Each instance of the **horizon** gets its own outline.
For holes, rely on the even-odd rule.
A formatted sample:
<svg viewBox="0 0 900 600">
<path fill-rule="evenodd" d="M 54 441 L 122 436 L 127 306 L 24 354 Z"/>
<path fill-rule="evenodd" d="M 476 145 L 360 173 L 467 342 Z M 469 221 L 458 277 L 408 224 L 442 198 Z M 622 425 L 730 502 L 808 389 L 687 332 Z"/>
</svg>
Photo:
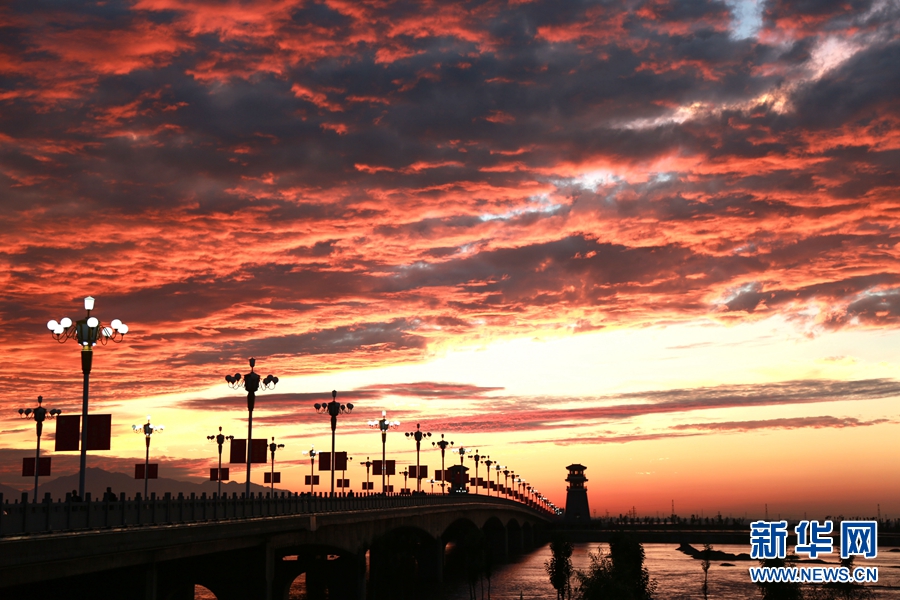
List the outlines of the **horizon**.
<svg viewBox="0 0 900 600">
<path fill-rule="evenodd" d="M 642 521 L 649 519 L 658 519 L 661 523 L 668 524 L 669 519 L 674 516 L 686 521 L 677 525 L 694 526 L 692 519 L 698 519 L 697 525 L 701 525 L 704 519 L 711 519 L 713 525 L 720 516 L 728 526 L 727 520 L 741 520 L 740 527 L 749 527 L 754 518 L 748 518 L 747 514 L 724 513 L 719 510 L 685 514 L 673 513 L 643 513 L 628 511 L 621 513 L 600 513 L 595 509 L 591 509 L 591 521 L 626 519 L 631 518 L 635 521 L 632 525 L 643 525 Z M 91 501 L 100 501 L 103 491 L 99 489 L 110 482 L 107 478 L 97 483 L 97 474 L 126 477 L 137 491 L 130 494 L 119 487 L 111 491 L 118 496 L 123 493 L 129 501 L 142 494 L 143 479 L 135 479 L 130 474 L 118 471 L 110 471 L 97 467 L 88 467 L 87 472 L 86 493 L 91 494 Z M 199 488 L 216 488 L 216 482 L 206 479 L 197 480 L 177 479 L 160 477 L 150 480 L 149 498 L 162 498 L 169 492 L 174 498 L 179 493 L 187 493 L 179 486 L 195 486 Z M 767 517 L 777 520 L 786 519 L 790 522 L 817 518 L 838 521 L 845 519 L 876 519 L 881 523 L 899 523 L 900 518 L 876 513 L 870 514 L 848 515 L 840 514 L 816 515 L 771 514 Z M 70 493 L 67 489 L 60 492 L 60 480 L 66 480 L 68 485 L 78 486 L 78 472 L 68 475 L 63 475 L 40 482 L 39 491 L 39 501 L 43 502 L 47 493 L 51 493 L 51 499 L 55 502 L 67 500 L 66 495 Z M 243 481 L 229 480 L 222 483 L 225 497 L 243 497 L 245 485 Z M 292 494 L 306 495 L 310 493 L 309 489 L 289 490 L 277 484 L 274 490 L 275 495 Z M 270 484 L 253 482 L 251 491 L 252 495 L 271 493 Z M 319 485 L 313 492 L 315 496 L 326 498 L 330 495 L 326 486 Z M 199 489 L 193 492 L 211 499 L 216 492 L 204 489 Z M 369 492 L 353 490 L 353 496 L 381 495 L 379 491 Z M 14 489 L 21 494 L 28 494 L 30 503 L 34 487 L 24 489 Z M 437 486 L 432 493 L 429 485 L 427 490 L 423 485 L 423 493 L 440 495 L 441 491 Z M 19 498 L 4 497 L 5 502 L 17 502 Z M 390 495 L 402 495 L 397 486 Z M 45 486 L 51 487 L 57 490 L 56 494 L 47 491 Z M 335 490 L 338 496 L 346 495 L 346 492 Z M 471 486 L 468 493 L 474 496 Z M 94 495 L 93 490 L 102 491 Z M 564 505 L 557 508 L 565 510 Z M 881 511 L 878 505 L 875 511 Z M 484 489 L 480 493 L 486 495 Z M 514 502 L 516 498 L 508 498 Z"/>
<path fill-rule="evenodd" d="M 76 344 L 53 341 L 47 321 L 83 317 L 82 297 L 96 297 L 95 317 L 129 325 L 123 343 L 95 347 L 89 412 L 113 414 L 112 450 L 89 452 L 86 466 L 129 471 L 144 460 L 144 438 L 131 432 L 149 416 L 167 429 L 151 437 L 150 457 L 163 477 L 203 479 L 216 464 L 215 433 L 247 438 L 246 393 L 226 387 L 225 374 L 248 373 L 248 359 L 280 382 L 257 396 L 253 433 L 286 445 L 275 457 L 284 487 L 303 492 L 310 465 L 302 450 L 330 451 L 330 426 L 312 404 L 336 399 L 356 408 L 338 419 L 335 448 L 354 457 L 346 476 L 358 493 L 366 457 L 381 458 L 380 436 L 366 424 L 386 413 L 402 424 L 387 436 L 387 459 L 415 465 L 415 443 L 402 434 L 421 428 L 501 462 L 564 508 L 566 464 L 585 464 L 591 512 L 665 514 L 674 500 L 677 514 L 794 515 L 900 515 L 897 401 L 900 397 L 900 209 L 897 3 L 821 3 L 809 9 L 784 1 L 556 5 L 542 0 L 451 5 L 323 2 L 187 3 L 176 0 L 141 0 L 90 5 L 13 3 L 0 16 L 0 205 L 5 225 L 0 254 L 7 394 L 0 402 L 0 484 L 30 489 L 20 461 L 35 454 L 35 422 L 16 417 L 43 395 L 45 407 L 80 415 L 82 378 Z M 53 452 L 54 423 L 50 421 L 41 440 L 42 456 L 53 456 L 53 478 L 78 472 L 77 454 Z M 421 456 L 430 473 L 440 468 L 440 453 L 429 442 Z M 261 485 L 268 466 L 257 465 L 251 480 Z M 222 463 L 243 483 L 244 468 Z M 448 449 L 446 467 L 460 459 Z"/>
</svg>

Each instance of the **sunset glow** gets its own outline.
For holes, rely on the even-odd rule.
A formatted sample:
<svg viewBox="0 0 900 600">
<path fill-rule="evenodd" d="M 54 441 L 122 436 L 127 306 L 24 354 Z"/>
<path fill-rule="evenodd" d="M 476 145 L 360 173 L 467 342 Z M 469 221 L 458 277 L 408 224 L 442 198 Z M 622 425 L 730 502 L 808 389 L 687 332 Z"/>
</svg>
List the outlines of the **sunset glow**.
<svg viewBox="0 0 900 600">
<path fill-rule="evenodd" d="M 900 8 L 895 1 L 798 3 L 784 0 L 596 3 L 529 2 L 237 1 L 142 0 L 121 2 L 16 2 L 0 7 L 0 276 L 6 387 L 0 442 L 0 484 L 27 490 L 20 459 L 34 455 L 34 425 L 14 412 L 42 397 L 65 414 L 80 414 L 82 377 L 76 345 L 55 343 L 44 325 L 51 319 L 83 317 L 82 297 L 92 295 L 104 324 L 117 317 L 130 326 L 124 343 L 96 348 L 91 384 L 91 411 L 113 413 L 112 450 L 90 453 L 87 465 L 128 473 L 144 458 L 144 442 L 130 430 L 150 415 L 167 429 L 152 441 L 161 476 L 201 481 L 215 464 L 215 446 L 205 437 L 218 431 L 246 438 L 246 395 L 223 381 L 256 357 L 258 372 L 280 377 L 277 388 L 258 394 L 253 437 L 277 437 L 283 488 L 301 492 L 310 465 L 302 450 L 330 448 L 329 420 L 312 409 L 336 392 L 356 410 L 339 418 L 336 444 L 355 458 L 347 475 L 358 492 L 366 456 L 381 457 L 380 437 L 365 425 L 384 411 L 403 424 L 388 436 L 388 458 L 415 465 L 415 444 L 402 434 L 421 427 L 501 461 L 564 507 L 566 464 L 586 464 L 590 506 L 604 513 L 679 514 L 785 515 L 900 515 L 900 377 L 900 31 Z M 53 453 L 53 477 L 78 472 L 78 455 Z M 421 462 L 440 469 L 440 452 L 428 445 Z"/>
</svg>

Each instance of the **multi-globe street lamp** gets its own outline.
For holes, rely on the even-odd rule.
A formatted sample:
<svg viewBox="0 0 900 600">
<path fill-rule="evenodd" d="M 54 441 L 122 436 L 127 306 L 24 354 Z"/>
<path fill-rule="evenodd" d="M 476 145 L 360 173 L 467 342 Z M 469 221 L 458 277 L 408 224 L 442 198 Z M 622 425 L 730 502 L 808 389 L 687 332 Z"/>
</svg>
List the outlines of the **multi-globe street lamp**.
<svg viewBox="0 0 900 600">
<path fill-rule="evenodd" d="M 499 478 L 501 473 L 506 467 L 497 463 L 496 463 L 494 467 L 496 472 L 497 482 L 496 481 L 497 497 L 500 497 L 500 493 Z"/>
<path fill-rule="evenodd" d="M 489 497 L 490 495 L 491 470 L 491 466 L 496 462 L 491 460 L 489 455 L 482 461 L 486 467 L 486 492 Z"/>
<path fill-rule="evenodd" d="M 446 493 L 445 488 L 446 475 L 445 468 L 445 452 L 447 448 L 453 445 L 453 441 L 448 441 L 444 439 L 444 434 L 441 434 L 441 440 L 436 442 L 432 442 L 433 446 L 439 447 L 441 451 L 441 482 L 442 494 Z"/>
<path fill-rule="evenodd" d="M 94 297 L 89 296 L 84 298 L 85 317 L 73 323 L 70 318 L 65 317 L 58 322 L 51 319 L 46 325 L 58 342 L 63 343 L 70 339 L 75 339 L 81 348 L 81 360 L 83 375 L 83 388 L 81 426 L 80 466 L 79 477 L 79 496 L 84 498 L 88 426 L 89 381 L 92 364 L 93 348 L 98 342 L 105 346 L 109 341 L 117 343 L 122 341 L 130 328 L 119 319 L 112 320 L 108 326 L 103 326 L 97 317 L 91 315 L 95 301 Z"/>
<path fill-rule="evenodd" d="M 214 436 L 207 436 L 207 440 L 214 440 L 218 446 L 218 470 L 217 474 L 218 488 L 218 496 L 221 497 L 222 463 L 222 458 L 223 446 L 226 440 L 230 441 L 234 439 L 234 436 L 225 436 L 222 432 L 222 428 L 220 425 L 218 434 Z"/>
<path fill-rule="evenodd" d="M 312 495 L 314 492 L 315 477 L 314 472 L 315 458 L 319 453 L 314 449 L 314 445 L 311 445 L 310 451 L 303 451 L 303 455 L 309 455 L 311 462 L 310 485 L 310 494 Z"/>
<path fill-rule="evenodd" d="M 376 427 L 380 430 L 381 434 L 383 450 L 382 457 L 382 473 L 383 493 L 387 494 L 386 475 L 387 470 L 386 455 L 386 435 L 389 430 L 399 427 L 400 423 L 399 421 L 391 421 L 387 419 L 386 413 L 383 409 L 381 419 L 377 421 L 369 421 L 368 424 L 371 427 Z"/>
<path fill-rule="evenodd" d="M 132 428 L 135 433 L 143 433 L 145 437 L 146 446 L 144 476 L 144 498 L 147 499 L 148 490 L 149 468 L 149 453 L 151 437 L 154 432 L 161 432 L 165 429 L 163 425 L 152 425 L 150 421 L 151 418 L 148 414 L 147 421 L 143 426 L 139 425 L 133 425 Z"/>
<path fill-rule="evenodd" d="M 276 450 L 280 449 L 285 447 L 284 444 L 276 444 L 274 436 L 270 439 L 272 440 L 268 447 L 271 454 L 271 468 L 270 473 L 271 493 L 274 498 L 274 493 L 275 473 L 274 469 L 275 465 L 275 456 Z"/>
<path fill-rule="evenodd" d="M 421 481 L 422 477 L 420 463 L 420 446 L 422 439 L 430 437 L 433 435 L 429 432 L 424 432 L 420 430 L 420 424 L 417 423 L 417 427 L 415 432 L 405 432 L 406 437 L 415 439 L 416 445 L 417 459 L 416 466 L 417 492 L 421 492 Z"/>
<path fill-rule="evenodd" d="M 511 472 L 509 469 L 505 468 L 503 471 L 504 477 L 504 493 L 508 499 L 509 496 L 508 479 Z"/>
<path fill-rule="evenodd" d="M 335 476 L 336 457 L 335 452 L 335 436 L 337 421 L 337 417 L 341 414 L 352 412 L 354 405 L 349 402 L 346 406 L 337 402 L 336 397 L 337 392 L 333 389 L 332 394 L 332 401 L 328 403 L 315 403 L 314 407 L 317 413 L 330 415 L 332 436 L 331 453 L 331 497 L 335 497 L 335 486 L 334 482 Z"/>
<path fill-rule="evenodd" d="M 470 460 L 473 460 L 475 464 L 475 478 L 474 483 L 475 493 L 477 494 L 479 493 L 478 488 L 479 488 L 478 481 L 478 466 L 480 461 L 482 457 L 480 456 L 478 448 L 476 449 L 475 454 L 470 456 Z"/>
<path fill-rule="evenodd" d="M 42 396 L 38 396 L 38 407 L 33 408 L 18 409 L 19 415 L 26 418 L 32 416 L 36 424 L 36 430 L 37 442 L 35 460 L 34 504 L 38 502 L 38 491 L 40 468 L 40 444 L 44 420 L 48 417 L 53 418 L 61 414 L 61 410 L 57 409 L 52 409 L 48 410 L 42 407 Z"/>
<path fill-rule="evenodd" d="M 249 363 L 251 371 L 242 377 L 240 373 L 225 376 L 226 381 L 232 389 L 238 389 L 242 387 L 247 391 L 248 425 L 248 430 L 246 446 L 246 474 L 245 495 L 249 498 L 250 494 L 252 431 L 252 417 L 255 404 L 256 393 L 260 388 L 267 389 L 273 389 L 278 382 L 279 378 L 269 374 L 263 379 L 254 371 L 255 363 L 255 358 L 250 358 Z"/>
<path fill-rule="evenodd" d="M 405 469 L 399 473 L 404 476 L 404 480 L 403 489 L 405 490 L 407 487 L 407 480 L 409 473 L 408 469 Z"/>
</svg>

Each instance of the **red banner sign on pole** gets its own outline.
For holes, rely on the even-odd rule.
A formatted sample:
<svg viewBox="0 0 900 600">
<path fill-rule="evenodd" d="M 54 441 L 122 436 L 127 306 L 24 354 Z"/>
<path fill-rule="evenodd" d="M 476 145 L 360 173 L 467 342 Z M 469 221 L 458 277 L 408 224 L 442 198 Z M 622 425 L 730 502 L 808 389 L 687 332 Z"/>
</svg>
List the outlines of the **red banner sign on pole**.
<svg viewBox="0 0 900 600">
<path fill-rule="evenodd" d="M 232 439 L 230 446 L 230 454 L 229 463 L 234 464 L 246 464 L 246 439 Z"/>
<path fill-rule="evenodd" d="M 88 423 L 87 440 L 87 450 L 91 451 L 104 450 L 110 450 L 111 446 L 111 414 L 89 414 L 87 419 Z"/>
<path fill-rule="evenodd" d="M 246 464 L 247 454 L 246 456 L 247 448 L 246 439 L 233 439 L 231 442 L 229 464 Z M 268 444 L 266 439 L 253 439 L 251 443 L 251 463 L 268 463 L 267 457 Z"/>
<path fill-rule="evenodd" d="M 220 469 L 214 468 L 210 468 L 210 481 L 229 481 L 229 468 L 224 468 Z"/>
<path fill-rule="evenodd" d="M 347 469 L 348 458 L 347 451 L 335 452 L 335 470 L 339 470 L 344 471 Z"/>
<path fill-rule="evenodd" d="M 347 469 L 348 459 L 347 451 L 334 452 L 333 470 L 338 471 L 344 471 Z M 332 470 L 332 459 L 331 452 L 318 452 L 319 462 L 319 471 L 328 471 Z"/>
<path fill-rule="evenodd" d="M 158 479 L 158 464 L 154 463 L 149 463 L 149 468 L 147 472 L 147 479 Z M 135 464 L 135 479 L 145 479 L 145 463 Z"/>
<path fill-rule="evenodd" d="M 310 478 L 311 480 L 311 476 L 307 475 L 305 477 L 305 485 L 318 485 L 319 483 L 319 476 L 317 475 L 313 476 L 313 480 L 311 484 Z"/>
<path fill-rule="evenodd" d="M 267 453 L 268 449 L 268 444 L 267 440 L 263 438 L 264 439 L 253 439 L 251 443 L 251 463 L 268 463 Z"/>
<path fill-rule="evenodd" d="M 22 476 L 29 477 L 34 477 L 35 473 L 35 460 L 34 456 L 29 458 L 23 458 L 23 467 Z M 39 476 L 51 476 L 51 457 L 41 457 L 39 460 Z"/>
<path fill-rule="evenodd" d="M 264 483 L 272 484 L 272 473 L 266 472 L 264 475 Z M 274 483 L 281 483 L 281 472 L 274 472 L 274 479 L 275 479 Z"/>
<path fill-rule="evenodd" d="M 413 479 L 428 479 L 428 465 L 421 465 L 417 468 L 414 464 L 408 467 L 409 477 Z"/>
<path fill-rule="evenodd" d="M 55 451 L 59 452 L 72 451 L 78 451 L 80 448 L 80 415 L 59 415 L 56 420 L 56 428 Z"/>
</svg>

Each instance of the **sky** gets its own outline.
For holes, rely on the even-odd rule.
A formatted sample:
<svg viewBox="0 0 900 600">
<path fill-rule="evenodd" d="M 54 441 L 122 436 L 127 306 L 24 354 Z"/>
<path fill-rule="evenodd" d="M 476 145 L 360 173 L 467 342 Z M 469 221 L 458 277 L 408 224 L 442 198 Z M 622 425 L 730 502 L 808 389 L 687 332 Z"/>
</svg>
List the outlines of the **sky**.
<svg viewBox="0 0 900 600">
<path fill-rule="evenodd" d="M 6 395 L 0 400 L 0 483 L 26 489 L 19 462 L 34 451 L 34 424 L 15 412 L 37 402 L 79 415 L 82 379 L 76 343 L 56 344 L 46 321 L 83 317 L 82 298 L 92 294 L 102 323 L 121 318 L 130 328 L 123 343 L 96 347 L 91 383 L 91 412 L 113 414 L 112 449 L 88 455 L 88 465 L 129 473 L 144 456 L 144 441 L 130 429 L 150 417 L 167 430 L 152 437 L 151 456 L 164 476 L 200 481 L 216 463 L 215 432 L 246 437 L 246 396 L 225 384 L 224 375 L 247 372 L 249 357 L 280 382 L 257 397 L 253 435 L 283 442 L 276 464 L 286 488 L 300 491 L 310 467 L 304 449 L 329 450 L 329 419 L 312 408 L 332 395 L 356 408 L 338 419 L 337 447 L 354 457 L 347 476 L 358 491 L 366 457 L 380 457 L 381 437 L 366 424 L 384 411 L 401 425 L 387 435 L 387 458 L 415 465 L 414 425 L 501 462 L 562 507 L 567 464 L 584 464 L 592 512 L 731 516 L 899 515 L 900 215 L 900 2 L 879 0 L 552 2 L 519 0 L 472 2 L 149 0 L 101 2 L 22 0 L 0 6 L 0 314 Z M 77 454 L 52 453 L 53 423 L 43 437 L 56 476 L 77 472 Z M 428 442 L 420 462 L 439 469 L 440 453 Z"/>
</svg>

